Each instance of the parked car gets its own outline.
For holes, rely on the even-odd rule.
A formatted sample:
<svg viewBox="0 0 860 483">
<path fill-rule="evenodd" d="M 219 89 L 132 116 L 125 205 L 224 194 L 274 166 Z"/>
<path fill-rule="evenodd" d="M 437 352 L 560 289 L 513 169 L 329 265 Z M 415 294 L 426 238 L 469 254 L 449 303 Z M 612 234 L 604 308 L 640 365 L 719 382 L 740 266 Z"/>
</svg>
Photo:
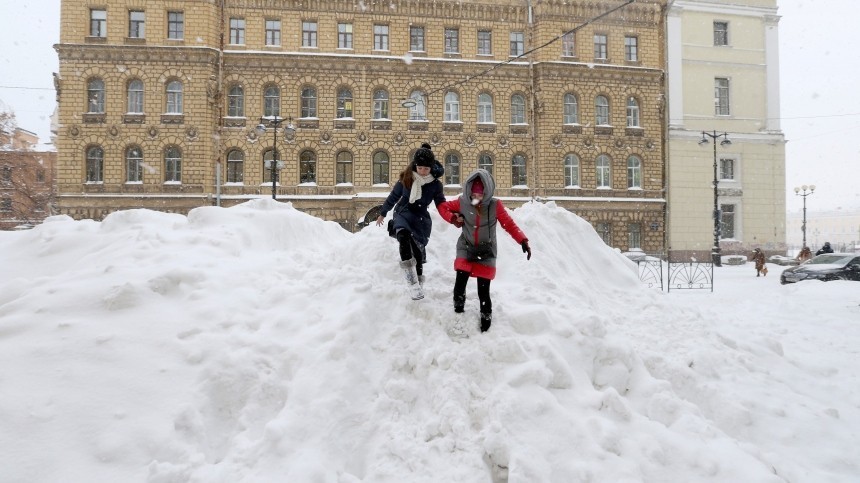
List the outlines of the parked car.
<svg viewBox="0 0 860 483">
<path fill-rule="evenodd" d="M 844 280 L 860 281 L 860 255 L 848 253 L 832 253 L 819 255 L 800 265 L 784 270 L 780 277 L 781 284 L 795 283 L 804 280 L 819 280 L 823 281 Z"/>
<path fill-rule="evenodd" d="M 783 266 L 798 265 L 799 263 L 795 258 L 783 256 L 784 255 L 773 255 L 767 258 L 768 263 L 771 263 Z"/>
</svg>

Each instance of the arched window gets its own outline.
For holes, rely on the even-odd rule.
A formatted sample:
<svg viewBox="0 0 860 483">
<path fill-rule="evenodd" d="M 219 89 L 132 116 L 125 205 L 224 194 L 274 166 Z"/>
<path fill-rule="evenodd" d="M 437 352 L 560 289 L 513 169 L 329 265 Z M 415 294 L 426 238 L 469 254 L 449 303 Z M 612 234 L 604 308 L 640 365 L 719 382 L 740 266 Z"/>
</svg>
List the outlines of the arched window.
<svg viewBox="0 0 860 483">
<path fill-rule="evenodd" d="M 514 94 L 511 98 L 511 124 L 526 124 L 525 105 L 525 100 L 523 96 L 519 94 Z"/>
<path fill-rule="evenodd" d="M 608 99 L 604 96 L 601 95 L 596 97 L 595 102 L 596 125 L 610 125 L 609 104 Z"/>
<path fill-rule="evenodd" d="M 564 177 L 565 187 L 578 187 L 580 184 L 580 161 L 577 155 L 570 153 L 564 157 Z"/>
<path fill-rule="evenodd" d="M 373 155 L 372 162 L 372 174 L 373 178 L 372 180 L 373 184 L 389 184 L 389 154 L 383 151 L 378 151 Z"/>
<path fill-rule="evenodd" d="M 445 184 L 456 185 L 460 184 L 460 156 L 456 153 L 448 153 L 445 157 Z"/>
<path fill-rule="evenodd" d="M 299 167 L 300 183 L 316 183 L 316 172 L 317 162 L 316 153 L 311 150 L 305 150 L 300 153 L 299 160 Z"/>
<path fill-rule="evenodd" d="M 92 146 L 87 149 L 86 156 L 86 182 L 91 183 L 99 183 L 103 182 L 104 161 L 104 150 L 99 146 Z"/>
<path fill-rule="evenodd" d="M 166 87 L 166 113 L 173 114 L 181 114 L 183 111 L 183 86 L 181 82 L 177 80 L 175 80 L 168 83 Z"/>
<path fill-rule="evenodd" d="M 244 153 L 238 149 L 233 149 L 227 153 L 227 166 L 226 183 L 243 183 L 244 179 Z"/>
<path fill-rule="evenodd" d="M 478 95 L 477 114 L 477 123 L 494 123 L 493 104 L 493 100 L 491 95 L 487 93 L 482 93 Z"/>
<path fill-rule="evenodd" d="M 596 160 L 596 184 L 597 188 L 611 188 L 611 162 L 609 156 L 605 155 L 599 155 Z"/>
<path fill-rule="evenodd" d="M 276 117 L 280 116 L 280 90 L 278 86 L 270 85 L 265 88 L 264 93 L 264 116 L 269 117 Z"/>
<path fill-rule="evenodd" d="M 139 79 L 133 79 L 128 83 L 127 92 L 127 112 L 130 113 L 139 114 L 144 112 L 144 89 L 143 82 Z"/>
<path fill-rule="evenodd" d="M 313 87 L 304 87 L 301 92 L 301 118 L 317 118 L 317 90 Z"/>
<path fill-rule="evenodd" d="M 352 91 L 348 88 L 344 87 L 338 90 L 337 105 L 337 118 L 353 118 L 353 96 Z"/>
<path fill-rule="evenodd" d="M 244 90 L 242 86 L 234 85 L 229 89 L 227 97 L 228 104 L 227 109 L 227 115 L 230 117 L 244 117 Z"/>
<path fill-rule="evenodd" d="M 133 146 L 126 149 L 127 181 L 129 183 L 142 183 L 143 179 L 143 156 L 141 148 L 136 146 Z"/>
<path fill-rule="evenodd" d="M 165 182 L 181 182 L 181 150 L 175 146 L 170 146 L 165 149 L 164 155 L 165 177 Z"/>
<path fill-rule="evenodd" d="M 347 151 L 340 151 L 336 156 L 336 184 L 352 184 L 353 176 L 353 156 L 351 152 Z"/>
<path fill-rule="evenodd" d="M 479 155 L 478 163 L 478 167 L 486 170 L 491 174 L 493 174 L 493 160 L 492 156 L 488 153 L 483 153 Z"/>
<path fill-rule="evenodd" d="M 383 89 L 379 89 L 373 92 L 373 119 L 389 119 L 389 95 L 387 91 Z"/>
<path fill-rule="evenodd" d="M 525 156 L 521 154 L 517 154 L 512 157 L 511 166 L 512 186 L 527 186 L 527 165 Z"/>
<path fill-rule="evenodd" d="M 280 157 L 282 153 L 278 153 L 277 159 L 274 158 L 275 151 L 272 149 L 266 149 L 263 154 L 263 178 L 262 183 L 268 183 L 271 185 L 275 180 L 275 171 L 272 170 L 277 168 L 277 161 L 281 161 Z"/>
<path fill-rule="evenodd" d="M 410 99 L 416 103 L 416 105 L 409 108 L 409 120 L 426 120 L 426 96 L 421 90 L 415 90 L 410 95 Z"/>
<path fill-rule="evenodd" d="M 460 122 L 460 101 L 459 94 L 453 91 L 449 91 L 445 93 L 444 104 L 444 122 Z"/>
<path fill-rule="evenodd" d="M 577 97 L 571 93 L 565 93 L 563 100 L 563 124 L 579 124 L 579 113 Z"/>
<path fill-rule="evenodd" d="M 640 127 L 640 110 L 638 102 L 635 98 L 629 97 L 627 104 L 627 127 Z"/>
<path fill-rule="evenodd" d="M 91 79 L 87 85 L 88 113 L 105 113 L 105 87 L 104 82 L 100 79 Z"/>
<path fill-rule="evenodd" d="M 627 160 L 627 181 L 628 189 L 642 189 L 642 161 L 636 156 L 630 156 Z"/>
</svg>

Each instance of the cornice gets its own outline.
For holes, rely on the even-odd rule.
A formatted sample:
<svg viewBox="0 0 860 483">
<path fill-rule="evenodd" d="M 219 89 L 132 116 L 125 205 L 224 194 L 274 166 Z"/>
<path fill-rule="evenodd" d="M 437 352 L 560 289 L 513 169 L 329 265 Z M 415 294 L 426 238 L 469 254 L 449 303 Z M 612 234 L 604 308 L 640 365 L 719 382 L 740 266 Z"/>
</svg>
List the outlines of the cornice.
<svg viewBox="0 0 860 483">
<path fill-rule="evenodd" d="M 469 0 L 438 0 L 434 1 L 422 0 L 388 0 L 384 1 L 362 0 L 228 0 L 225 7 L 229 9 L 290 10 L 307 14 L 315 12 L 333 12 L 337 14 L 367 16 L 445 18 L 481 21 L 497 21 L 504 18 L 507 23 L 525 22 L 527 18 L 527 6 L 523 0 L 485 0 L 481 1 Z"/>
<path fill-rule="evenodd" d="M 86 61 L 119 63 L 172 62 L 180 60 L 184 63 L 196 63 L 211 64 L 217 62 L 218 50 L 213 48 L 205 47 L 187 47 L 147 46 L 143 48 L 139 46 L 110 45 L 72 44 L 57 44 L 53 47 L 58 53 L 60 61 Z"/>
</svg>

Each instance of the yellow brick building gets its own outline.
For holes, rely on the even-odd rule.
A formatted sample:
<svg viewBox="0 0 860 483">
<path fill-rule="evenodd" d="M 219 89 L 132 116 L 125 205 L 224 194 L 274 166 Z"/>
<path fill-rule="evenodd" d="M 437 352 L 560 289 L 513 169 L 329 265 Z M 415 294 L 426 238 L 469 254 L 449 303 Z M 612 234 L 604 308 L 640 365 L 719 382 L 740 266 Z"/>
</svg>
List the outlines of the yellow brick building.
<svg viewBox="0 0 860 483">
<path fill-rule="evenodd" d="M 114 210 L 140 207 L 179 212 L 210 204 L 230 205 L 272 194 L 272 174 L 264 159 L 272 159 L 273 138 L 283 166 L 275 188 L 277 199 L 353 230 L 361 220 L 371 219 L 415 149 L 427 141 L 446 168 L 446 194 L 458 194 L 461 180 L 479 166 L 491 169 L 497 180 L 496 194 L 513 206 L 529 200 L 554 201 L 590 221 L 609 244 L 624 249 L 638 246 L 649 252 L 663 252 L 665 207 L 664 36 L 665 0 L 632 3 L 592 23 L 584 23 L 621 3 L 612 1 L 551 1 L 477 0 L 473 1 L 173 0 L 63 0 L 59 76 L 58 190 L 60 210 L 74 217 L 99 219 Z M 258 133 L 255 127 L 277 115 L 295 130 Z M 401 107 L 406 98 L 417 101 L 413 107 Z"/>
</svg>

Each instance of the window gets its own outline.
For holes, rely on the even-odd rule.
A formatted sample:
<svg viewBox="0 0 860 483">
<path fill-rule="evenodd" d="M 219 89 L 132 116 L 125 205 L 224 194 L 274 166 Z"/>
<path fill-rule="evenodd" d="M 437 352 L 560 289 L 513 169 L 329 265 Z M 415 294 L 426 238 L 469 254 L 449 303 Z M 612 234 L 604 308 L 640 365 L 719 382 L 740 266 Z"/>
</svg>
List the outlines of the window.
<svg viewBox="0 0 860 483">
<path fill-rule="evenodd" d="M 611 163 L 609 157 L 606 155 L 599 155 L 596 160 L 596 184 L 597 188 L 611 188 Z"/>
<path fill-rule="evenodd" d="M 460 122 L 460 106 L 459 95 L 453 91 L 449 91 L 445 93 L 444 104 L 444 122 Z"/>
<path fill-rule="evenodd" d="M 244 90 L 242 86 L 234 85 L 228 91 L 227 99 L 228 103 L 227 115 L 230 117 L 244 117 Z"/>
<path fill-rule="evenodd" d="M 564 161 L 564 177 L 565 187 L 578 187 L 580 184 L 580 159 L 574 154 L 570 153 L 565 156 Z"/>
<path fill-rule="evenodd" d="M 282 161 L 279 159 L 274 159 L 279 157 L 280 153 L 276 153 L 273 149 L 267 149 L 263 154 L 263 174 L 264 176 L 263 181 L 265 184 L 267 179 L 269 184 L 275 184 L 275 178 L 277 171 L 277 161 Z"/>
<path fill-rule="evenodd" d="M 133 79 L 128 83 L 127 92 L 127 113 L 143 113 L 143 99 L 144 93 L 143 82 L 138 79 Z"/>
<path fill-rule="evenodd" d="M 416 105 L 409 108 L 409 120 L 426 120 L 426 95 L 421 91 L 415 90 L 410 95 L 410 99 L 415 101 Z"/>
<path fill-rule="evenodd" d="M 445 156 L 445 184 L 454 185 L 460 184 L 460 158 L 458 154 L 454 153 L 450 153 Z"/>
<path fill-rule="evenodd" d="M 596 226 L 596 230 L 598 234 L 604 242 L 607 245 L 611 246 L 611 223 L 607 222 L 598 222 Z"/>
<path fill-rule="evenodd" d="M 336 184 L 352 184 L 353 164 L 353 155 L 348 151 L 340 151 L 336 157 Z"/>
<path fill-rule="evenodd" d="M 459 53 L 459 30 L 454 28 L 446 28 L 444 31 L 444 53 Z"/>
<path fill-rule="evenodd" d="M 563 100 L 563 124 L 578 124 L 579 122 L 578 101 L 575 95 L 571 93 L 565 93 Z"/>
<path fill-rule="evenodd" d="M 720 158 L 719 163 L 719 172 L 720 180 L 727 180 L 731 181 L 735 180 L 735 160 L 730 158 Z"/>
<path fill-rule="evenodd" d="M 487 93 L 482 93 L 478 95 L 477 114 L 477 123 L 494 123 L 493 108 L 493 101 L 491 95 Z"/>
<path fill-rule="evenodd" d="M 351 90 L 348 88 L 342 88 L 338 91 L 337 104 L 337 112 L 336 114 L 337 118 L 353 118 L 353 98 Z"/>
<path fill-rule="evenodd" d="M 387 91 L 382 89 L 374 91 L 373 98 L 373 119 L 389 119 L 389 96 Z"/>
<path fill-rule="evenodd" d="M 477 55 L 492 55 L 492 32 L 485 30 L 479 30 L 477 33 Z"/>
<path fill-rule="evenodd" d="M 415 52 L 425 52 L 425 31 L 423 26 L 410 26 L 410 51 Z"/>
<path fill-rule="evenodd" d="M 265 88 L 264 93 L 264 116 L 269 117 L 276 117 L 280 115 L 280 89 L 276 86 L 270 85 Z"/>
<path fill-rule="evenodd" d="M 714 42 L 714 46 L 728 46 L 728 22 L 716 21 L 713 24 Z"/>
<path fill-rule="evenodd" d="M 316 21 L 302 21 L 302 47 L 309 47 L 313 48 L 317 47 L 318 28 Z"/>
<path fill-rule="evenodd" d="M 523 186 L 527 185 L 527 168 L 525 156 L 518 154 L 513 156 L 511 163 L 512 186 Z"/>
<path fill-rule="evenodd" d="M 88 113 L 105 113 L 105 91 L 104 82 L 100 79 L 93 79 L 88 82 L 87 95 L 88 93 Z"/>
<path fill-rule="evenodd" d="M 127 182 L 130 183 L 140 183 L 144 180 L 142 178 L 143 172 L 143 159 L 142 150 L 138 147 L 131 147 L 126 150 Z"/>
<path fill-rule="evenodd" d="M 514 94 L 511 98 L 511 124 L 526 124 L 525 107 L 525 99 L 522 95 L 518 94 Z"/>
<path fill-rule="evenodd" d="M 277 46 L 281 45 L 281 21 L 278 19 L 267 20 L 265 22 L 265 41 L 267 46 Z"/>
<path fill-rule="evenodd" d="M 184 38 L 184 13 L 182 12 L 172 11 L 168 13 L 168 39 L 181 40 Z"/>
<path fill-rule="evenodd" d="M 0 202 L 0 211 L 7 212 L 13 211 L 12 210 L 12 205 L 13 207 L 12 199 L 9 197 L 4 195 L 4 196 Z"/>
<path fill-rule="evenodd" d="M 300 153 L 299 160 L 299 167 L 300 183 L 316 183 L 316 154 L 310 150 L 305 150 Z"/>
<path fill-rule="evenodd" d="M 90 36 L 93 37 L 105 38 L 107 34 L 106 25 L 107 16 L 106 15 L 106 10 L 102 9 L 90 9 Z"/>
<path fill-rule="evenodd" d="M 166 113 L 173 114 L 182 114 L 183 105 L 183 87 L 181 81 L 175 80 L 168 83 L 166 89 L 167 98 L 166 105 Z"/>
<path fill-rule="evenodd" d="M 177 183 L 181 182 L 181 152 L 179 148 L 175 146 L 170 146 L 165 149 L 164 159 L 165 163 L 165 182 L 172 182 Z"/>
<path fill-rule="evenodd" d="M 338 49 L 353 49 L 353 23 L 338 23 Z"/>
<path fill-rule="evenodd" d="M 241 150 L 233 149 L 227 153 L 227 177 L 226 179 L 227 183 L 243 183 L 244 163 L 244 154 Z"/>
<path fill-rule="evenodd" d="M 721 238 L 729 238 L 733 239 L 736 235 L 735 230 L 736 223 L 735 214 L 735 205 L 731 204 L 720 204 L 720 224 Z"/>
<path fill-rule="evenodd" d="M 4 183 L 11 183 L 12 177 L 12 167 L 10 166 L 3 166 L 2 169 L 2 175 L 0 175 L 0 180 Z"/>
<path fill-rule="evenodd" d="M 232 45 L 243 45 L 245 42 L 245 20 L 240 18 L 230 18 L 230 36 L 229 43 Z"/>
<path fill-rule="evenodd" d="M 128 38 L 145 38 L 145 11 L 129 11 L 129 29 Z"/>
<path fill-rule="evenodd" d="M 594 60 L 608 60 L 608 38 L 606 34 L 594 34 Z"/>
<path fill-rule="evenodd" d="M 40 168 L 38 170 L 37 168 L 35 175 L 37 184 L 38 183 L 44 183 L 46 178 L 46 174 L 45 169 Z"/>
<path fill-rule="evenodd" d="M 576 57 L 575 44 L 575 32 L 567 32 L 562 37 L 562 56 L 567 57 Z"/>
<path fill-rule="evenodd" d="M 304 87 L 301 92 L 301 118 L 317 118 L 317 90 L 313 87 Z"/>
<path fill-rule="evenodd" d="M 93 146 L 88 149 L 86 153 L 86 182 L 91 183 L 99 183 L 103 182 L 104 158 L 104 152 L 102 148 L 98 146 Z"/>
<path fill-rule="evenodd" d="M 626 111 L 627 117 L 627 127 L 640 127 L 640 111 L 638 102 L 634 97 L 629 97 L 628 99 Z"/>
<path fill-rule="evenodd" d="M 524 32 L 510 32 L 510 57 L 516 57 L 524 54 Z"/>
<path fill-rule="evenodd" d="M 374 40 L 373 49 L 376 50 L 389 51 L 389 25 L 374 25 Z"/>
<path fill-rule="evenodd" d="M 634 36 L 625 36 L 625 60 L 630 62 L 634 62 L 638 61 L 638 38 Z"/>
<path fill-rule="evenodd" d="M 628 189 L 642 189 L 642 162 L 637 156 L 630 156 L 627 160 L 627 185 Z"/>
<path fill-rule="evenodd" d="M 482 153 L 478 159 L 478 168 L 485 169 L 491 174 L 493 174 L 493 159 L 491 155 L 487 153 Z"/>
<path fill-rule="evenodd" d="M 596 125 L 610 125 L 609 108 L 609 103 L 606 97 L 601 95 L 596 97 L 595 102 Z"/>
<path fill-rule="evenodd" d="M 637 248 L 641 248 L 642 242 L 642 231 L 641 224 L 635 223 L 629 223 L 628 226 L 628 249 Z"/>
<path fill-rule="evenodd" d="M 372 160 L 372 184 L 389 184 L 389 157 L 387 153 L 383 151 L 379 151 L 374 154 Z"/>
<path fill-rule="evenodd" d="M 730 115 L 729 102 L 730 101 L 729 94 L 729 78 L 715 78 L 715 115 L 721 115 L 725 116 Z"/>
</svg>

